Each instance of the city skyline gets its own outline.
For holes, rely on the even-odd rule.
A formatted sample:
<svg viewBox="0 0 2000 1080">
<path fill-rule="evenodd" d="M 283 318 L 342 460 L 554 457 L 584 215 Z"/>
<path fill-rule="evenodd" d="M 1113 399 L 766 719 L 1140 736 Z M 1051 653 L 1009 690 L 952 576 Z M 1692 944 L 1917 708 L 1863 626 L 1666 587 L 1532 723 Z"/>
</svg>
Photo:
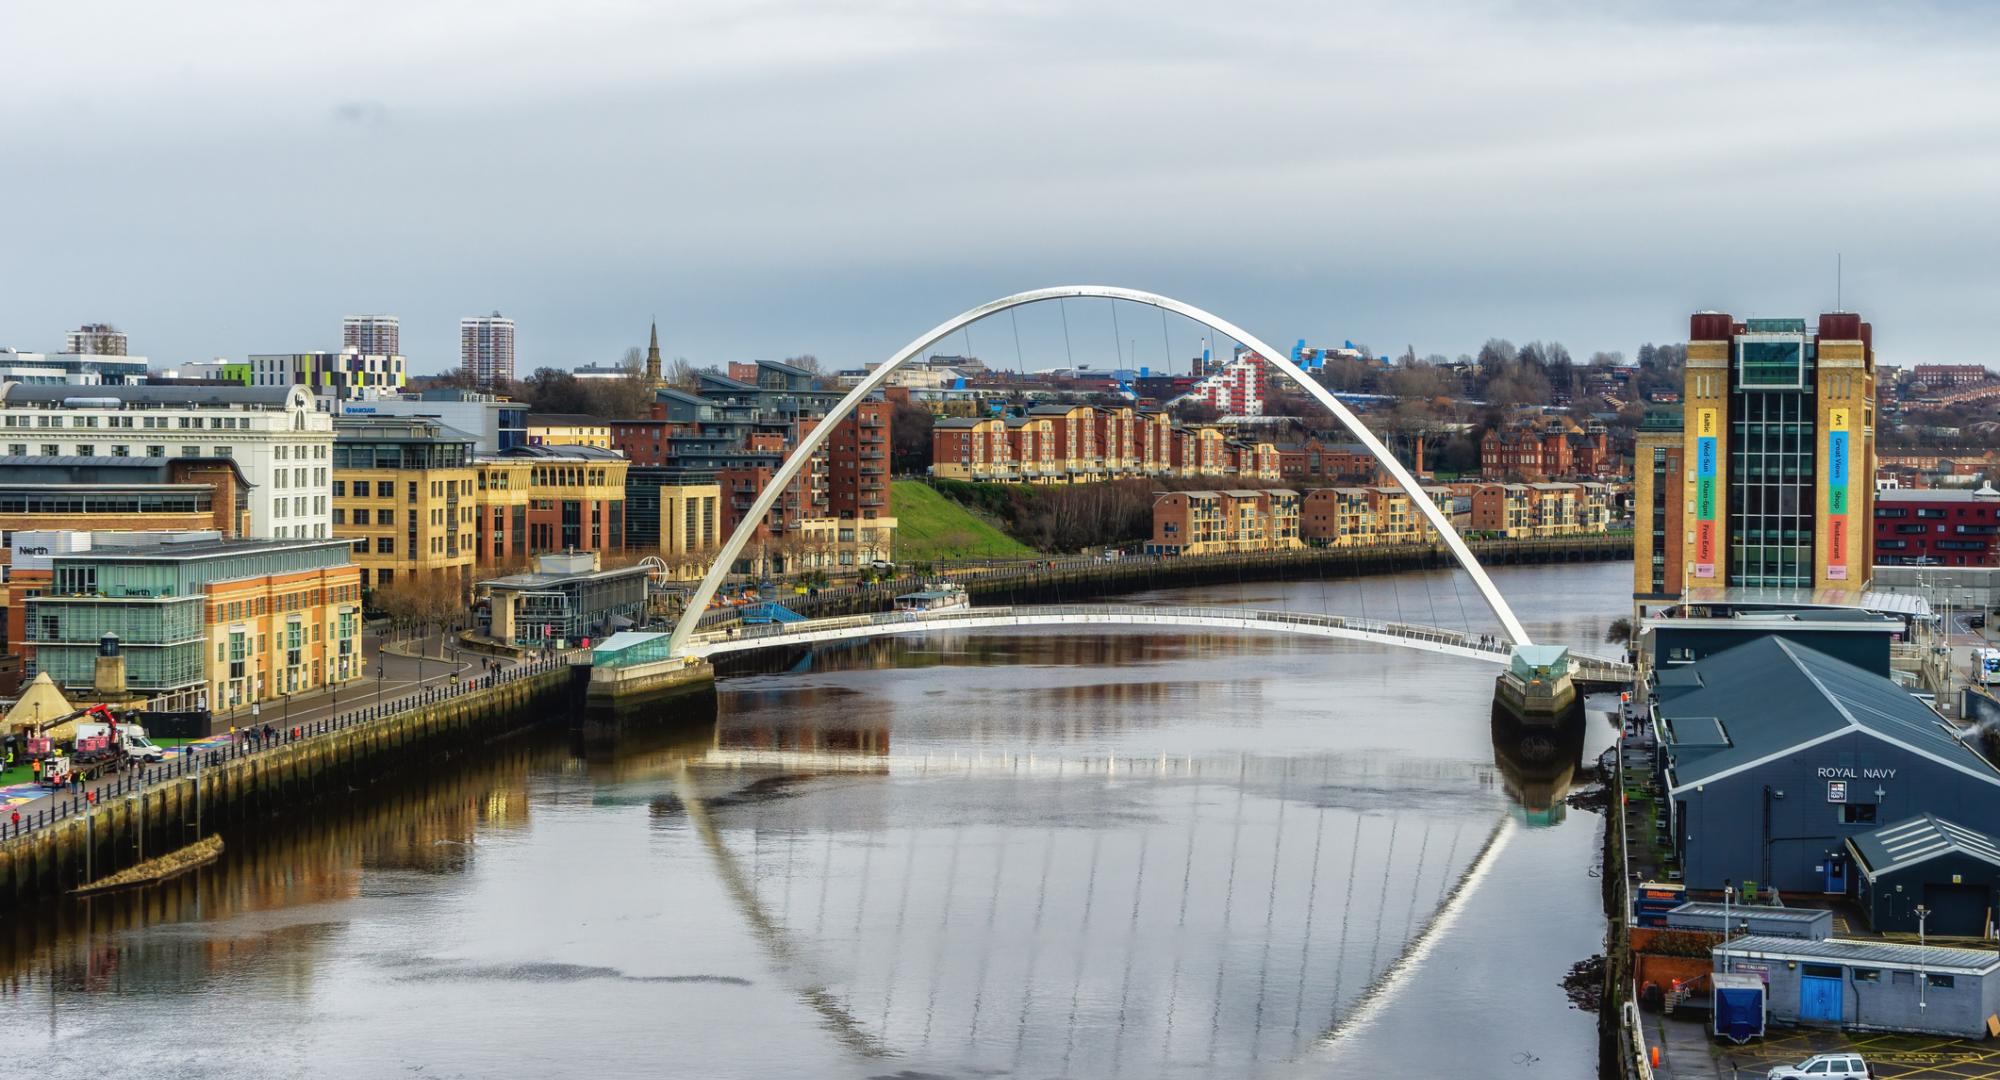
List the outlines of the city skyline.
<svg viewBox="0 0 2000 1080">
<path fill-rule="evenodd" d="M 1177 4 L 1084 14 L 1048 7 L 907 10 L 863 3 L 833 14 L 805 5 L 588 8 L 558 17 L 523 4 L 503 19 L 364 3 L 338 17 L 195 5 L 169 13 L 136 6 L 115 20 L 65 8 L 12 9 L 0 21 L 21 62 L 1 113 L 24 160 L 72 160 L 83 144 L 116 143 L 147 169 L 74 175 L 29 169 L 15 178 L 26 215 L 9 246 L 37 268 L 0 290 L 0 342 L 45 350 L 82 322 L 112 320 L 163 362 L 334 347 L 327 327 L 348 312 L 399 314 L 416 373 L 450 369 L 458 318 L 499 308 L 523 325 L 519 368 L 615 362 L 657 314 L 667 353 L 704 365 L 811 352 L 837 367 L 879 360 L 935 320 L 995 295 L 1070 281 L 1121 284 L 1190 299 L 1278 341 L 1353 339 L 1385 353 L 1471 353 L 1487 336 L 1564 341 L 1576 355 L 1675 340 L 1687 310 L 1822 311 L 1836 306 L 1835 257 L 1845 255 L 1843 306 L 1879 314 L 1884 363 L 1991 361 L 1973 310 L 2000 285 L 1981 176 L 1990 174 L 2000 86 L 1992 15 L 1967 4 L 1899 8 L 1892 24 L 1867 5 L 1761 7 L 1746 16 L 1720 5 L 1487 10 L 1450 4 L 1223 11 Z M 87 82 L 65 77 L 87 52 L 113 69 Z M 395 164 L 391 167 L 299 169 L 306 158 Z"/>
</svg>

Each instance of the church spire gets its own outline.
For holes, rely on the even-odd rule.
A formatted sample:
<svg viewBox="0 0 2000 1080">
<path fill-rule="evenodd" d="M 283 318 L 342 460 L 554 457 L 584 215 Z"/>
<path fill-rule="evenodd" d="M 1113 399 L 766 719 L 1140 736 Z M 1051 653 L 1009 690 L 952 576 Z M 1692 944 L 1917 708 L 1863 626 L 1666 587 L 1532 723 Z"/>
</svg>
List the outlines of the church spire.
<svg viewBox="0 0 2000 1080">
<path fill-rule="evenodd" d="M 650 340 L 646 360 L 646 378 L 652 385 L 659 385 L 662 380 L 662 361 L 659 347 L 657 329 L 657 321 L 653 320 L 651 327 Z"/>
</svg>

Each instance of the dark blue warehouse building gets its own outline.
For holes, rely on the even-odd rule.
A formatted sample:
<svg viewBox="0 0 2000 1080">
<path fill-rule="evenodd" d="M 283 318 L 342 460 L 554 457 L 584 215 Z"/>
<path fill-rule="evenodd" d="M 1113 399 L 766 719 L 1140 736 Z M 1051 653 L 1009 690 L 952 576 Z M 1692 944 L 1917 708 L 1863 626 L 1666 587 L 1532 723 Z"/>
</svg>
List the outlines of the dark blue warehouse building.
<svg viewBox="0 0 2000 1080">
<path fill-rule="evenodd" d="M 1923 814 L 1958 822 L 2000 821 L 2000 771 L 1958 737 L 1955 727 L 1887 678 L 1784 637 L 1765 637 L 1715 653 L 1694 664 L 1658 671 L 1651 705 L 1673 841 L 1690 889 L 1721 889 L 1726 882 L 1791 891 L 1842 893 L 1852 890 L 1854 870 L 1847 840 Z"/>
</svg>

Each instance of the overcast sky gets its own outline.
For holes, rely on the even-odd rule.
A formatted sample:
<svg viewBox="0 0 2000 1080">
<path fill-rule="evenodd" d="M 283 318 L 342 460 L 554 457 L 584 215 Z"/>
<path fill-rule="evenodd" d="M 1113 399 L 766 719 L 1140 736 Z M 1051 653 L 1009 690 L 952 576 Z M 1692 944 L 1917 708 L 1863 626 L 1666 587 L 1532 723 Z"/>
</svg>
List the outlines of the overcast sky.
<svg viewBox="0 0 2000 1080">
<path fill-rule="evenodd" d="M 1488 336 L 1561 340 L 1579 355 L 1683 337 L 1690 310 L 1801 316 L 1834 306 L 1835 253 L 1845 253 L 1845 304 L 1871 318 L 1885 362 L 1992 361 L 2000 256 L 2000 22 L 1983 4 L 1446 3 L 1021 3 L 576 0 L 349 0 L 345 2 L 16 0 L 1 4 L 0 344 L 51 351 L 81 321 L 113 321 L 157 362 L 336 347 L 343 313 L 396 313 L 417 372 L 457 363 L 457 318 L 498 308 L 518 320 L 521 368 L 615 360 L 658 315 L 665 351 L 703 364 L 810 352 L 839 367 L 878 359 L 956 311 L 1016 290 L 1083 281 L 1152 289 L 1210 309 L 1278 342 L 1356 340 L 1383 352 L 1471 352 Z M 1114 336 L 1103 306 L 1022 314 L 1019 353 L 1009 325 L 975 329 L 971 348 L 998 363 L 1110 362 Z M 1154 365 L 1197 348 L 1194 329 L 1120 313 L 1121 353 Z M 1073 319 L 1067 348 L 1053 319 Z"/>
</svg>

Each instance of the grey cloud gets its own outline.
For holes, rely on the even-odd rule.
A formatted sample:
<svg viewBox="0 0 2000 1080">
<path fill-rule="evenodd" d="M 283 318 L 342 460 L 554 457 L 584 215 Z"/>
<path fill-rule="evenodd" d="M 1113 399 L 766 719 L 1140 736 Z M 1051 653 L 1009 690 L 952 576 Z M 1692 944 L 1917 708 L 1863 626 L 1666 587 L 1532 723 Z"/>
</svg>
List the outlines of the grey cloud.
<svg viewBox="0 0 2000 1080">
<path fill-rule="evenodd" d="M 1975 5 L 1790 5 L 1783 20 L 1736 5 L 1424 2 L 1095 5 L 744 2 L 544 5 L 356 5 L 341 19 L 192 0 L 169 19 L 146 6 L 88 36 L 63 23 L 60 5 L 0 17 L 27 69 L 0 107 L 20 161 L 72 161 L 117 144 L 144 170 L 17 169 L 7 268 L 0 272 L 0 343 L 49 348 L 68 325 L 108 317 L 130 330 L 135 348 L 167 361 L 330 346 L 347 311 L 395 311 L 417 371 L 452 363 L 459 316 L 499 308 L 518 318 L 524 365 L 616 359 L 658 312 L 665 350 L 704 363 L 811 352 L 838 366 L 869 362 L 957 310 L 1017 289 L 1087 279 L 1179 294 L 1276 340 L 1345 338 L 1455 355 L 1492 336 L 1563 341 L 1579 354 L 1677 337 L 1694 308 L 1800 315 L 1831 304 L 1833 253 L 1846 254 L 1848 303 L 1870 315 L 1889 361 L 1988 358 L 1982 312 L 2000 289 L 1991 183 L 2000 166 L 2000 18 Z M 1022 362 L 1111 361 L 1111 327 L 1064 345 L 1057 312 L 1022 313 Z M 1189 328 L 1157 328 L 1136 347 L 1168 358 L 1195 346 Z M 84 43 L 117 60 L 100 80 L 66 78 Z M 975 327 L 972 348 L 1012 360 L 1011 331 Z M 242 39 L 202 31 L 231 10 L 247 22 Z"/>
<path fill-rule="evenodd" d="M 386 105 L 378 101 L 362 100 L 340 102 L 332 109 L 332 117 L 338 123 L 367 128 L 377 128 L 387 125 L 390 119 L 390 111 Z"/>
</svg>

